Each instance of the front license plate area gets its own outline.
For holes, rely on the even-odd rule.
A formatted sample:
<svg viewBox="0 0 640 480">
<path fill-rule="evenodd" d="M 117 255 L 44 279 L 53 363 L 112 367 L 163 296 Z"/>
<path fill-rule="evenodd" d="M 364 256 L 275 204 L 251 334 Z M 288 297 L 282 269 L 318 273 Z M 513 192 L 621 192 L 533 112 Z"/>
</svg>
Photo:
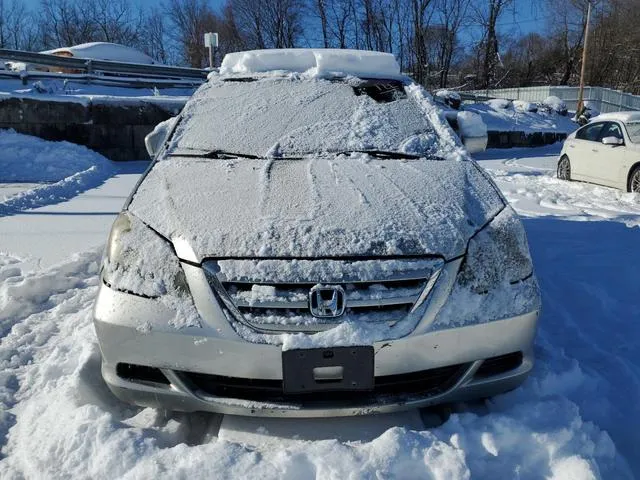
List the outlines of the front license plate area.
<svg viewBox="0 0 640 480">
<path fill-rule="evenodd" d="M 316 348 L 312 349 L 295 349 L 282 352 L 283 380 L 284 394 L 295 394 L 334 391 L 371 391 L 374 387 L 374 350 L 372 346 L 351 347 Z"/>
</svg>

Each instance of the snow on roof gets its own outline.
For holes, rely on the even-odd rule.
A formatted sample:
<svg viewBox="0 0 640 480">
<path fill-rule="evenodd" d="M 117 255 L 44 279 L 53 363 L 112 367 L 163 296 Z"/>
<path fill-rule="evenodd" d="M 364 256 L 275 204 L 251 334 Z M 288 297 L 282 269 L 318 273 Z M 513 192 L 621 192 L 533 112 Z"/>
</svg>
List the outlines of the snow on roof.
<svg viewBox="0 0 640 480">
<path fill-rule="evenodd" d="M 296 72 L 307 72 L 311 70 L 315 75 L 323 75 L 340 73 L 368 78 L 404 78 L 401 74 L 399 65 L 392 54 L 380 52 L 344 49 L 269 49 L 229 53 L 224 57 L 220 70 L 220 74 L 247 74 L 281 70 Z"/>
<path fill-rule="evenodd" d="M 640 111 L 622 111 L 620 112 L 613 112 L 601 114 L 596 117 L 592 119 L 592 121 L 613 120 L 625 122 L 640 122 Z"/>
<path fill-rule="evenodd" d="M 69 47 L 63 47 L 51 50 L 40 52 L 47 54 L 58 54 L 68 52 L 77 58 L 82 58 L 132 63 L 145 64 L 153 64 L 158 63 L 151 57 L 133 48 L 123 45 L 105 42 L 92 42 Z"/>
</svg>

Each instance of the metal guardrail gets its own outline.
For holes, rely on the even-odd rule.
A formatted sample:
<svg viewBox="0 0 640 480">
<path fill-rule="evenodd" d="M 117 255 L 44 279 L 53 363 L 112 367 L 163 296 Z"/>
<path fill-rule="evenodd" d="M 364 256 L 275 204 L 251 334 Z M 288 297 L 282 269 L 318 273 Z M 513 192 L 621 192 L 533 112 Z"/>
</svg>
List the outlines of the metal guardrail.
<svg viewBox="0 0 640 480">
<path fill-rule="evenodd" d="M 62 80 L 66 83 L 72 84 L 77 83 L 130 88 L 141 88 L 150 89 L 157 88 L 161 89 L 166 88 L 196 88 L 203 83 L 202 79 L 178 79 L 154 77 L 119 76 L 111 75 L 89 74 L 84 73 L 80 74 L 36 71 L 31 70 L 27 71 L 12 71 L 0 70 L 0 79 L 8 79 L 21 81 L 25 86 L 29 81 L 50 80 Z"/>
<path fill-rule="evenodd" d="M 5 49 L 0 49 L 0 58 L 4 61 L 14 61 L 28 64 L 62 68 L 70 70 L 75 70 L 90 74 L 102 73 L 111 75 L 128 76 L 136 76 L 148 78 L 198 79 L 202 81 L 206 80 L 208 72 L 200 69 L 159 65 L 149 65 L 130 63 L 68 57 L 62 57 L 54 55 Z"/>
</svg>

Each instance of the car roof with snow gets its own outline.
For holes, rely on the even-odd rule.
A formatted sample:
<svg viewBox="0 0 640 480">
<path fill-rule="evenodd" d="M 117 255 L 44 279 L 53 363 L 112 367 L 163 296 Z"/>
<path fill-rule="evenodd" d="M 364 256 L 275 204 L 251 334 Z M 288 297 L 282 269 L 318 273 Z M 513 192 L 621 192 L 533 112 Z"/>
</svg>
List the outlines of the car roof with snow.
<svg viewBox="0 0 640 480">
<path fill-rule="evenodd" d="M 91 42 L 68 47 L 63 47 L 41 52 L 41 53 L 53 55 L 68 54 L 73 57 L 100 60 L 123 62 L 143 64 L 154 64 L 158 63 L 153 58 L 138 50 L 124 45 L 106 42 Z"/>
<path fill-rule="evenodd" d="M 314 77 L 329 77 L 351 76 L 370 79 L 383 79 L 404 81 L 409 78 L 401 74 L 400 67 L 393 55 L 388 53 L 369 51 L 345 49 L 280 49 L 256 50 L 230 53 L 225 56 L 219 70 L 219 75 L 252 75 L 276 72 L 302 73 Z"/>
<path fill-rule="evenodd" d="M 605 113 L 599 115 L 590 120 L 592 122 L 604 121 L 608 121 L 635 122 L 640 122 L 640 112 L 636 111 L 623 111 L 619 112 L 615 112 Z"/>
</svg>

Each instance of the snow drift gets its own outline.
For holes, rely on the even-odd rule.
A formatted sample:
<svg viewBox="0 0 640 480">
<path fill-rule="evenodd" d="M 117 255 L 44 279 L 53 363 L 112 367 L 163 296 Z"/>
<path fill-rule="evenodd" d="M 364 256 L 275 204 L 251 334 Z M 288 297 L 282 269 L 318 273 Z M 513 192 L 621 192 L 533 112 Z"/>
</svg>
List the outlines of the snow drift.
<svg viewBox="0 0 640 480">
<path fill-rule="evenodd" d="M 51 142 L 30 136 L 19 134 L 11 130 L 0 130 L 0 184 L 38 184 L 0 201 L 0 216 L 11 215 L 23 210 L 60 202 L 70 198 L 85 190 L 98 186 L 114 172 L 113 163 L 101 155 L 84 147 L 66 142 Z"/>
</svg>

